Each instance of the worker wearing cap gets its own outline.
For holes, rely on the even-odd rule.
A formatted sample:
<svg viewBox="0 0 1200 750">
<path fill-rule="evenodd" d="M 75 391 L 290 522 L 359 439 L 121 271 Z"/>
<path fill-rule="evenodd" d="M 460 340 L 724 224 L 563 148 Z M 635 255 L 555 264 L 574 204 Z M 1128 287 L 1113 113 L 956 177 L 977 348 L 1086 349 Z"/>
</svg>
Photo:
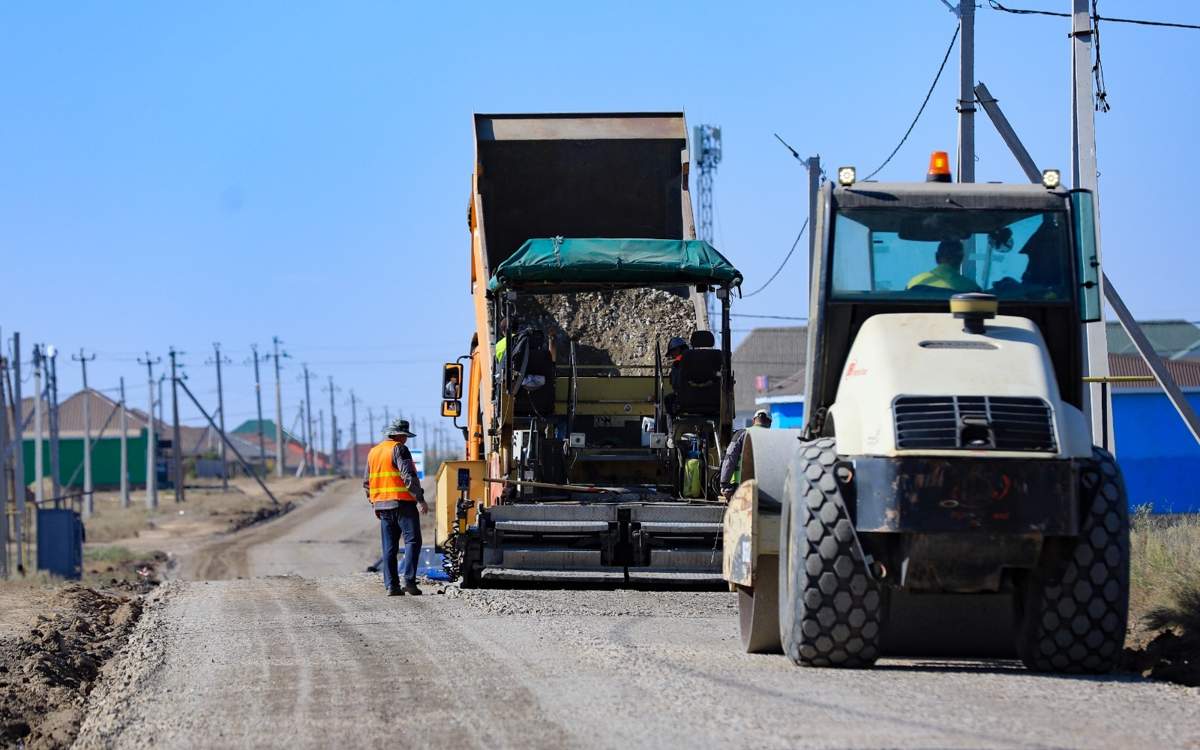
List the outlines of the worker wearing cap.
<svg viewBox="0 0 1200 750">
<path fill-rule="evenodd" d="M 720 467 L 719 480 L 722 492 L 727 499 L 731 497 L 737 486 L 740 475 L 740 469 L 743 446 L 747 431 L 739 429 L 727 449 Z M 754 413 L 752 426 L 767 428 L 771 426 L 772 420 L 768 412 L 762 408 Z"/>
<path fill-rule="evenodd" d="M 672 393 L 664 398 L 664 403 L 668 414 L 674 414 L 675 408 L 676 394 L 683 388 L 682 365 L 683 354 L 690 348 L 682 337 L 674 337 L 669 340 L 666 352 L 666 358 L 671 362 L 668 380 L 672 388 Z"/>
<path fill-rule="evenodd" d="M 957 293 L 970 292 L 979 292 L 980 288 L 976 282 L 962 274 L 960 270 L 964 259 L 964 251 L 962 242 L 955 240 L 944 240 L 939 243 L 935 256 L 936 267 L 929 271 L 918 274 L 910 279 L 906 289 L 917 287 L 930 287 L 949 290 Z"/>
<path fill-rule="evenodd" d="M 407 439 L 416 435 L 410 431 L 408 420 L 397 419 L 385 429 L 385 439 L 373 447 L 369 453 L 363 487 L 381 525 L 382 561 L 384 583 L 389 596 L 422 594 L 416 584 L 417 564 L 422 544 L 419 516 L 428 512 L 416 467 L 406 443 Z M 403 584 L 398 579 L 398 555 L 401 535 L 404 541 Z"/>
</svg>

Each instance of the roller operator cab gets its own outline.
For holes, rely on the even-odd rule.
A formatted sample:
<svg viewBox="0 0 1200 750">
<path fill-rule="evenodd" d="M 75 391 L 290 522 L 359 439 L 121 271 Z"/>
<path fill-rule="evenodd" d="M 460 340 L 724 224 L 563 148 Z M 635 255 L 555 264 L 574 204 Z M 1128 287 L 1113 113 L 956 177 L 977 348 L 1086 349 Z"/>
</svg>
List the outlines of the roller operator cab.
<svg viewBox="0 0 1200 750">
<path fill-rule="evenodd" d="M 819 195 L 812 268 L 804 430 L 752 430 L 743 456 L 742 483 L 724 516 L 724 576 L 739 593 L 742 638 L 747 651 L 783 651 L 799 665 L 863 667 L 882 655 L 1017 656 L 1030 668 L 1043 671 L 1102 672 L 1113 669 L 1123 646 L 1127 618 L 1129 538 L 1125 489 L 1113 456 L 1094 446 L 1084 412 L 1085 323 L 1099 319 L 1100 305 L 1092 194 L 1061 189 L 1052 171 L 1041 185 L 948 184 L 936 173 L 925 183 L 855 183 L 853 170 L 844 169 Z"/>
</svg>

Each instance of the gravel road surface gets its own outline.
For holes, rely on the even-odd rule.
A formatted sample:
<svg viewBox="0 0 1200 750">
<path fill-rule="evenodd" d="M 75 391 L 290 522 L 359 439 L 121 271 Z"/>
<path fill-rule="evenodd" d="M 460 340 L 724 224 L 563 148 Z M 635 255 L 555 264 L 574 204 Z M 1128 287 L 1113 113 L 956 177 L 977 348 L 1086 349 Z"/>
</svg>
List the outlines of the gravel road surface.
<svg viewBox="0 0 1200 750">
<path fill-rule="evenodd" d="M 241 550 L 246 580 L 170 582 L 153 595 L 126 651 L 111 663 L 92 698 L 79 747 L 202 747 L 231 746 L 346 747 L 906 747 L 1200 747 L 1200 691 L 1126 677 L 1086 679 L 1034 675 L 1008 662 L 887 661 L 874 671 L 798 670 L 782 657 L 745 655 L 738 648 L 735 598 L 724 592 L 446 590 L 421 597 L 384 597 L 378 577 L 356 573 L 373 551 L 375 528 L 356 488 L 344 486 L 255 531 L 259 541 Z"/>
</svg>

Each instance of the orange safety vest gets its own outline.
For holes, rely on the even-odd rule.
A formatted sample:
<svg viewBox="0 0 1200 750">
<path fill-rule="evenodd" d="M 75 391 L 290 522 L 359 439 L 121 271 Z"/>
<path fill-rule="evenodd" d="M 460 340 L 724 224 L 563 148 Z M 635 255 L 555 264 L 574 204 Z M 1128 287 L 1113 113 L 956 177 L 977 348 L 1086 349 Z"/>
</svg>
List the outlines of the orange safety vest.
<svg viewBox="0 0 1200 750">
<path fill-rule="evenodd" d="M 393 460 L 394 449 L 399 443 L 393 440 L 385 439 L 372 448 L 368 455 L 368 496 L 371 503 L 387 500 L 415 502 L 416 498 L 405 484 L 401 474 Z"/>
</svg>

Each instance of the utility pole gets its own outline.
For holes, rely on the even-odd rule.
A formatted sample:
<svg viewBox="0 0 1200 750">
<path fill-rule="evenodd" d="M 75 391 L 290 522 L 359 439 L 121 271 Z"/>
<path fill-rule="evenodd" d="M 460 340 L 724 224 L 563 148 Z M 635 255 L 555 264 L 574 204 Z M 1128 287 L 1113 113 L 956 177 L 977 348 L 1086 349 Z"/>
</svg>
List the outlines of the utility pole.
<svg viewBox="0 0 1200 750">
<path fill-rule="evenodd" d="M 21 373 L 20 372 L 21 358 L 20 333 L 14 332 L 12 340 L 12 384 L 15 415 L 15 431 L 13 437 L 15 448 L 13 465 L 15 481 L 14 485 L 16 492 L 15 502 L 16 514 L 13 526 L 16 543 L 16 568 L 23 571 L 23 559 L 24 521 L 26 509 L 26 499 L 27 485 L 25 479 L 23 447 L 24 422 Z"/>
<path fill-rule="evenodd" d="M 303 363 L 303 377 L 305 385 L 306 432 L 305 442 L 306 446 L 307 461 L 312 475 L 316 474 L 315 456 L 312 439 L 313 437 L 311 407 L 310 373 L 307 363 Z"/>
<path fill-rule="evenodd" d="M 283 417 L 281 387 L 281 358 L 290 356 L 285 352 L 281 354 L 280 349 L 281 340 L 276 335 L 273 339 L 273 357 L 275 377 L 276 423 L 275 427 L 276 441 L 276 478 L 282 478 L 285 472 L 286 456 L 286 447 L 282 421 Z"/>
<path fill-rule="evenodd" d="M 384 406 L 384 429 L 387 429 L 391 424 L 391 420 L 390 416 L 389 407 Z"/>
<path fill-rule="evenodd" d="M 154 510 L 158 508 L 158 499 L 156 482 L 157 476 L 157 458 L 156 454 L 157 440 L 155 425 L 155 380 L 153 374 L 153 366 L 161 362 L 161 357 L 152 358 L 147 351 L 144 359 L 138 358 L 138 363 L 147 366 L 149 400 L 147 414 L 147 446 L 146 469 L 146 491 L 145 500 L 148 510 Z M 161 385 L 159 399 L 161 404 Z"/>
<path fill-rule="evenodd" d="M 816 231 L 817 215 L 817 203 L 821 185 L 821 167 L 819 155 L 808 157 L 804 162 L 808 178 L 808 229 L 810 250 L 809 255 L 809 267 L 812 267 L 820 234 Z"/>
<path fill-rule="evenodd" d="M 51 345 L 46 348 L 46 355 L 49 361 L 48 391 L 50 446 L 50 466 L 53 498 L 58 498 L 62 496 L 62 490 L 60 476 L 60 453 L 57 368 L 56 364 L 58 351 L 55 346 Z"/>
<path fill-rule="evenodd" d="M 35 435 L 35 503 L 40 508 L 44 500 L 44 455 L 43 397 L 44 393 L 43 378 L 43 361 L 41 345 L 35 344 L 33 348 L 34 385 L 35 392 L 34 409 Z"/>
<path fill-rule="evenodd" d="M 87 362 L 95 360 L 96 354 L 87 357 L 82 346 L 78 355 L 72 355 L 72 359 L 81 363 L 82 375 L 84 438 L 83 452 L 84 486 L 83 518 L 87 518 L 94 514 L 95 510 L 94 504 L 90 409 L 91 395 L 88 387 L 87 368 Z"/>
<path fill-rule="evenodd" d="M 1094 196 L 1095 226 L 1095 262 L 1102 268 L 1098 173 L 1095 134 L 1092 65 L 1092 22 L 1088 0 L 1072 0 L 1072 113 L 1072 184 L 1077 189 L 1091 190 Z M 1108 390 L 1098 383 L 1090 383 L 1087 403 L 1094 444 L 1104 446 L 1115 453 L 1115 444 Z M 1108 376 L 1107 340 L 1104 306 L 1100 305 L 1100 320 L 1085 325 L 1086 363 L 1085 376 Z M 1099 283 L 1103 293 L 1105 281 L 1102 277 Z"/>
<path fill-rule="evenodd" d="M 374 424 L 373 408 L 368 406 L 369 437 L 369 441 L 373 443 L 376 439 L 376 434 Z"/>
<path fill-rule="evenodd" d="M 125 384 L 123 376 L 119 378 L 120 388 L 120 414 L 119 418 L 120 438 L 120 507 L 125 508 L 130 507 L 128 466 L 128 446 L 127 433 L 128 429 Z"/>
<path fill-rule="evenodd" d="M 328 388 L 330 399 L 330 408 L 331 428 L 330 432 L 331 444 L 330 456 L 331 466 L 331 473 L 337 473 L 339 466 L 337 454 L 338 440 L 338 432 L 335 408 L 335 393 L 341 389 L 337 388 L 334 384 L 333 376 L 328 376 Z"/>
<path fill-rule="evenodd" d="M 257 415 L 257 429 L 259 437 L 260 451 L 260 464 L 265 474 L 266 465 L 265 436 L 263 420 L 261 389 L 259 362 L 260 358 L 257 349 L 257 344 L 251 345 L 254 368 Z"/>
<path fill-rule="evenodd" d="M 4 386 L 8 368 L 7 359 L 0 352 L 0 579 L 7 579 L 9 575 L 9 563 L 8 540 L 9 536 L 8 519 L 8 497 L 7 464 L 8 442 L 7 429 L 8 419 L 7 392 Z M 19 404 L 14 422 L 19 423 L 21 419 Z M 14 482 L 14 486 L 19 486 L 19 482 Z M 19 450 L 21 446 L 14 446 Z"/>
<path fill-rule="evenodd" d="M 177 357 L 183 354 L 171 347 L 169 351 L 171 370 L 173 409 L 173 479 L 175 486 L 175 499 L 178 504 L 186 501 L 183 480 L 183 447 L 181 437 L 179 414 L 178 389 Z"/>
<path fill-rule="evenodd" d="M 974 0 L 960 0 L 956 13 L 960 22 L 960 87 L 957 105 L 958 116 L 958 183 L 975 183 L 975 133 L 974 122 L 975 104 L 974 81 L 974 30 L 975 8 Z"/>
<path fill-rule="evenodd" d="M 356 477 L 359 473 L 357 444 L 357 418 L 356 413 L 357 400 L 353 388 L 350 391 L 350 403 L 352 410 L 352 414 L 350 432 L 351 438 L 350 447 L 351 475 Z"/>
<path fill-rule="evenodd" d="M 318 421 L 319 441 L 317 445 L 319 449 L 325 447 L 325 427 L 323 410 L 318 410 Z"/>
<path fill-rule="evenodd" d="M 214 356 L 208 363 L 215 364 L 217 377 L 219 429 L 223 437 L 226 433 L 225 422 L 225 412 L 223 402 L 222 364 L 228 364 L 232 362 L 221 355 L 219 342 L 213 342 Z M 220 445 L 222 487 L 223 491 L 228 492 L 228 478 L 226 445 L 223 438 Z"/>
</svg>

